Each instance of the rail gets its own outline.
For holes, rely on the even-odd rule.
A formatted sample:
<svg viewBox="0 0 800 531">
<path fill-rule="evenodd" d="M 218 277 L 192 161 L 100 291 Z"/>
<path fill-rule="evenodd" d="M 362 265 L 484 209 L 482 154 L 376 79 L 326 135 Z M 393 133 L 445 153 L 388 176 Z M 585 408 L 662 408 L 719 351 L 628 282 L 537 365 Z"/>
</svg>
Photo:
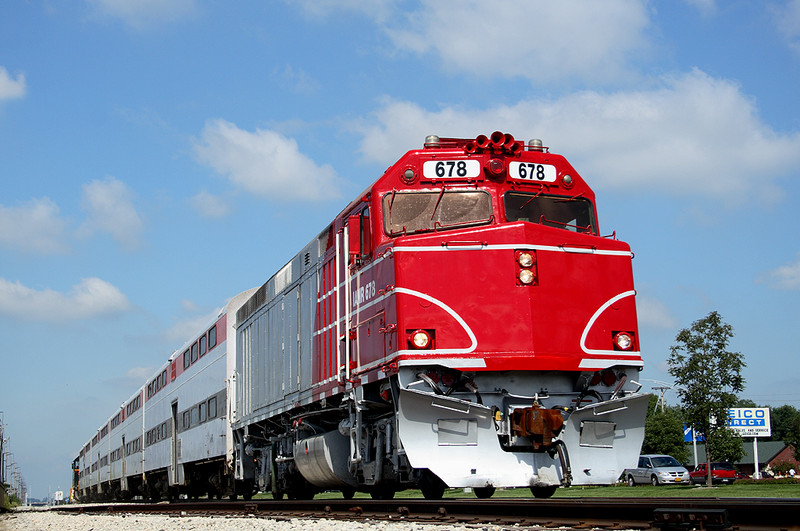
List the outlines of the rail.
<svg viewBox="0 0 800 531">
<path fill-rule="evenodd" d="M 370 520 L 399 521 L 446 524 L 471 524 L 525 527 L 563 527 L 575 529 L 697 529 L 736 529 L 740 531 L 760 531 L 796 528 L 800 519 L 800 499 L 710 498 L 610 498 L 508 499 L 496 498 L 492 500 L 468 499 L 449 499 L 435 500 L 413 499 L 377 500 L 367 499 L 326 499 L 304 501 L 292 500 L 255 500 L 235 502 L 199 501 L 155 504 L 137 503 L 58 506 L 55 510 L 68 512 L 117 514 L 144 513 L 187 515 L 242 515 L 269 518 L 322 518 L 357 521 Z"/>
</svg>

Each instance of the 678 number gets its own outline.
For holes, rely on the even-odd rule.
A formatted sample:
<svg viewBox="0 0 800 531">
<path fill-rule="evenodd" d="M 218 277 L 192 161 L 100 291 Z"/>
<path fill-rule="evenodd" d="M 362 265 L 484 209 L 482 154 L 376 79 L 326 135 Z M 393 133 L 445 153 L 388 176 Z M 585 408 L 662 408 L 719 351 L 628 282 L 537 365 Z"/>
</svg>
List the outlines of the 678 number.
<svg viewBox="0 0 800 531">
<path fill-rule="evenodd" d="M 519 177 L 523 179 L 540 180 L 546 180 L 545 168 L 542 164 L 528 163 L 520 163 L 519 170 Z"/>
<path fill-rule="evenodd" d="M 466 161 L 462 160 L 457 161 L 440 161 L 436 163 L 435 167 L 436 177 L 466 177 L 468 172 Z"/>
</svg>

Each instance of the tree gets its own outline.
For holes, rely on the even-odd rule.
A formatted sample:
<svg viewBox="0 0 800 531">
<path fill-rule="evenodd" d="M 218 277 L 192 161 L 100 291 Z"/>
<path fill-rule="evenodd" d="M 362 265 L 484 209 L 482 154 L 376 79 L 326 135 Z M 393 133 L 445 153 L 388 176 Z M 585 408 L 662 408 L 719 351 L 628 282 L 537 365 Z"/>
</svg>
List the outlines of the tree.
<svg viewBox="0 0 800 531">
<path fill-rule="evenodd" d="M 712 311 L 708 316 L 693 323 L 690 329 L 683 329 L 676 335 L 676 344 L 672 346 L 668 362 L 670 374 L 675 378 L 685 421 L 705 436 L 707 462 L 724 459 L 736 460 L 743 455 L 741 438 L 737 437 L 725 424 L 729 409 L 737 404 L 737 393 L 744 390 L 744 379 L 741 372 L 746 365 L 742 353 L 728 351 L 728 344 L 733 335 L 733 328 L 724 322 L 718 312 Z M 706 483 L 711 486 L 713 476 L 709 472 Z"/>
<path fill-rule="evenodd" d="M 645 435 L 642 448 L 642 454 L 663 454 L 670 455 L 682 463 L 686 463 L 689 458 L 689 451 L 684 442 L 683 427 L 680 411 L 672 407 L 662 410 L 657 407 L 657 398 L 652 394 L 645 427 Z"/>
<path fill-rule="evenodd" d="M 771 409 L 770 413 L 772 428 L 772 440 L 781 441 L 793 447 L 795 459 L 800 460 L 800 411 L 790 405 L 784 405 L 779 407 Z"/>
</svg>

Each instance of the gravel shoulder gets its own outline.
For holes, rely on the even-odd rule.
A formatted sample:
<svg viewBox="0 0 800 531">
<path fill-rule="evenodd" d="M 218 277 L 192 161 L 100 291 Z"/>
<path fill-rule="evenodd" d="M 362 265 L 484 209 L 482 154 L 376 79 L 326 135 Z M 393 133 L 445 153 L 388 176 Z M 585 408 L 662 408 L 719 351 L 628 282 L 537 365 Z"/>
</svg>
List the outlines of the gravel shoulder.
<svg viewBox="0 0 800 531">
<path fill-rule="evenodd" d="M 105 515 L 81 514 L 65 514 L 47 510 L 22 510 L 0 515 L 0 531 L 168 531 L 175 530 L 214 531 L 363 531 L 442 531 L 444 527 L 407 522 L 343 522 L 323 519 L 313 520 L 294 519 L 285 521 L 280 521 L 257 517 L 232 517 L 170 516 L 131 514 Z M 475 531 L 475 527 L 457 526 L 447 526 L 448 531 Z M 489 529 L 494 526 L 481 526 L 482 529 Z"/>
</svg>

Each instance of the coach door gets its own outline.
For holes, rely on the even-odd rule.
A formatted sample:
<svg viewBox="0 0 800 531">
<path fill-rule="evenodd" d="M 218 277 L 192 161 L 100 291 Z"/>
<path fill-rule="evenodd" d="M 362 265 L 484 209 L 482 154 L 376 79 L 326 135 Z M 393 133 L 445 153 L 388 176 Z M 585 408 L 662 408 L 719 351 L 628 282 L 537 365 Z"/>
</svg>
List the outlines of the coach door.
<svg viewBox="0 0 800 531">
<path fill-rule="evenodd" d="M 120 450 L 122 463 L 121 464 L 121 490 L 126 491 L 128 490 L 127 479 L 127 461 L 125 441 L 125 435 L 122 435 L 122 445 Z"/>
<path fill-rule="evenodd" d="M 172 485 L 179 483 L 178 464 L 179 451 L 177 423 L 178 419 L 178 404 L 176 400 L 171 406 L 172 413 L 171 416 L 171 463 L 169 477 L 169 483 Z"/>
<path fill-rule="evenodd" d="M 300 291 L 299 287 L 295 287 L 284 295 L 282 302 L 283 334 L 282 342 L 283 358 L 283 384 L 284 396 L 289 396 L 299 390 L 299 366 L 301 362 L 300 356 L 299 339 L 300 308 L 299 299 Z"/>
</svg>

